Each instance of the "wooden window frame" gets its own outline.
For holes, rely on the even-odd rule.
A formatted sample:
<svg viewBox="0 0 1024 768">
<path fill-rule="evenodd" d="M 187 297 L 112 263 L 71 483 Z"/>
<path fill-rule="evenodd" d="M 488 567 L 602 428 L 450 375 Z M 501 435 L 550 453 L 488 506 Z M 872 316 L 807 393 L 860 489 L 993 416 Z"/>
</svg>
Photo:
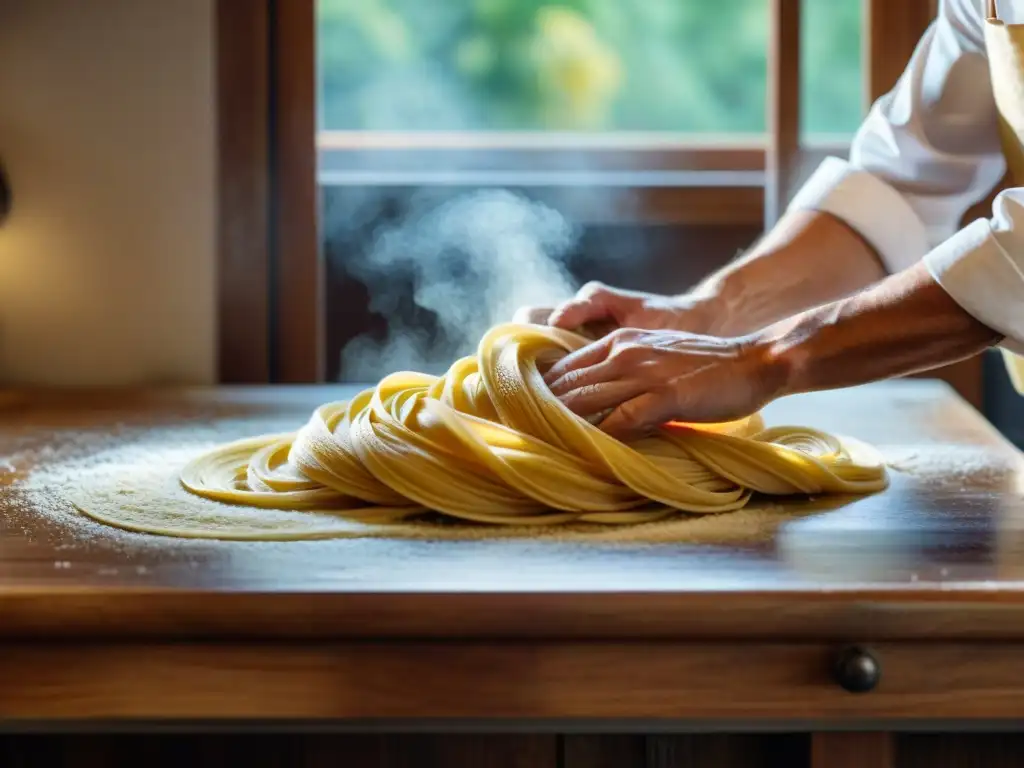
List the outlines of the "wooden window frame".
<svg viewBox="0 0 1024 768">
<path fill-rule="evenodd" d="M 631 133 L 613 136 L 565 133 L 413 133 L 342 131 L 322 131 L 317 136 L 318 178 L 322 186 L 478 186 L 527 188 L 540 199 L 558 200 L 559 209 L 582 224 L 692 225 L 729 223 L 758 225 L 763 221 L 768 172 L 769 142 L 762 136 L 671 139 L 659 134 Z M 572 196 L 573 188 L 602 188 L 627 190 L 630 204 L 612 208 L 595 204 L 594 195 Z M 802 148 L 802 163 L 812 164 L 831 154 L 846 154 L 847 143 L 824 141 Z"/>
<path fill-rule="evenodd" d="M 629 134 L 612 137 L 574 134 L 448 132 L 424 134 L 387 132 L 323 131 L 316 137 L 320 185 L 363 186 L 504 187 L 530 190 L 531 195 L 554 204 L 579 223 L 632 224 L 758 223 L 763 203 L 765 146 L 760 137 L 738 137 L 729 141 L 671 141 L 653 134 Z M 592 194 L 574 195 L 573 189 L 616 188 L 628 192 L 628 204 L 604 206 Z"/>
<path fill-rule="evenodd" d="M 419 181 L 457 186 L 480 182 L 523 186 L 556 197 L 574 185 L 617 184 L 630 190 L 635 204 L 620 212 L 624 221 L 640 224 L 773 224 L 805 173 L 826 155 L 845 152 L 843 145 L 803 146 L 799 137 L 800 0 L 771 0 L 767 116 L 768 136 L 679 143 L 644 134 L 597 138 L 566 134 L 430 134 L 316 132 L 315 0 L 216 0 L 219 170 L 219 372 L 222 383 L 319 382 L 325 374 L 323 272 L 318 229 L 320 179 L 352 183 L 360 172 L 369 184 L 406 184 Z M 870 102 L 891 88 L 935 11 L 934 0 L 865 0 L 865 90 Z M 608 211 L 583 210 L 567 211 L 584 224 L 598 218 L 608 224 Z M 980 393 L 980 376 L 959 388 Z M 478 166 L 484 149 L 488 165 Z"/>
<path fill-rule="evenodd" d="M 314 137 L 316 124 L 315 0 L 217 0 L 215 11 L 217 67 L 218 171 L 218 368 L 220 383 L 301 383 L 322 381 L 324 374 L 323 331 L 323 283 L 319 231 L 319 204 Z"/>
<path fill-rule="evenodd" d="M 267 41 L 270 23 L 268 9 L 263 3 L 248 3 L 243 0 L 218 0 L 215 8 L 217 87 L 218 204 L 217 233 L 218 273 L 217 297 L 218 339 L 218 375 L 222 384 L 270 381 L 269 337 L 271 308 L 267 276 L 270 262 L 269 233 L 269 174 L 267 168 L 269 137 L 266 123 L 269 110 L 267 79 L 269 68 Z"/>
</svg>

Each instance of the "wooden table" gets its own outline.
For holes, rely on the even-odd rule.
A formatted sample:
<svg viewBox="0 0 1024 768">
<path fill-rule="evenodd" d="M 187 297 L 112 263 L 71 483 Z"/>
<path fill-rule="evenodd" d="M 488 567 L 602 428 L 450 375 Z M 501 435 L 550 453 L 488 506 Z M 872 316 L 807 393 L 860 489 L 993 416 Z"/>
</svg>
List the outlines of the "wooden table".
<svg viewBox="0 0 1024 768">
<path fill-rule="evenodd" d="M 992 750 L 985 766 L 1000 765 L 999 750 L 1022 754 L 1016 737 L 890 736 L 933 728 L 1004 730 L 1024 713 L 1024 504 L 1019 454 L 941 383 L 907 381 L 794 398 L 769 407 L 768 423 L 798 422 L 856 436 L 878 446 L 899 465 L 889 491 L 832 511 L 788 520 L 768 537 L 726 544 L 586 545 L 538 541 L 430 541 L 340 540 L 303 543 L 242 543 L 183 541 L 114 532 L 73 519 L 67 506 L 29 492 L 33 474 L 73 458 L 157 435 L 209 430 L 224 438 L 296 428 L 318 403 L 347 396 L 345 387 L 242 388 L 12 395 L 0 410 L 0 716 L 9 731 L 177 723 L 294 728 L 330 724 L 334 736 L 263 736 L 263 755 L 285 748 L 299 766 L 345 751 L 346 765 L 547 766 L 819 766 L 960 765 L 957 750 Z M 838 653 L 852 644 L 863 648 L 882 669 L 876 688 L 863 694 L 844 691 L 833 668 Z M 10 751 L 44 747 L 24 735 L 4 742 Z M 92 749 L 117 749 L 116 743 L 93 741 Z"/>
</svg>

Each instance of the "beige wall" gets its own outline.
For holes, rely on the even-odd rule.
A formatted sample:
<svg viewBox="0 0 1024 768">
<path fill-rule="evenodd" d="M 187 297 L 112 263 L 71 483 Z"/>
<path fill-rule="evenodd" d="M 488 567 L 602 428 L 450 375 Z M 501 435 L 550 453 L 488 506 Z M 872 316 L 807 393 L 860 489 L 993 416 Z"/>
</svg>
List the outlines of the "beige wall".
<svg viewBox="0 0 1024 768">
<path fill-rule="evenodd" d="M 85 385 L 148 382 L 205 382 L 214 378 L 215 133 L 212 0 L 3 0 L 0 4 L 0 156 L 8 170 L 14 194 L 12 217 L 0 227 L 0 383 L 81 384 Z"/>
</svg>

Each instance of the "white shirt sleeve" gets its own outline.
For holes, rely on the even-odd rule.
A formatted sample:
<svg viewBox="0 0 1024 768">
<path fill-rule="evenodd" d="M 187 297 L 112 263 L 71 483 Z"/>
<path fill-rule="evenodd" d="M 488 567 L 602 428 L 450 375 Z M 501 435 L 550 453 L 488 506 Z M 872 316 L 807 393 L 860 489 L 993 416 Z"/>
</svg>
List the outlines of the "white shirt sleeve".
<svg viewBox="0 0 1024 768">
<path fill-rule="evenodd" d="M 1006 337 L 1003 346 L 1024 355 L 1024 188 L 1007 189 L 996 198 L 992 218 L 976 221 L 957 231 L 965 212 L 989 193 L 1006 172 L 999 141 L 997 113 L 991 87 L 984 38 L 983 0 L 941 0 L 938 16 L 923 37 L 895 88 L 876 102 L 853 140 L 849 161 L 829 157 L 795 196 L 789 209 L 821 210 L 843 220 L 871 243 L 891 273 L 924 259 L 935 280 L 969 313 Z"/>
</svg>

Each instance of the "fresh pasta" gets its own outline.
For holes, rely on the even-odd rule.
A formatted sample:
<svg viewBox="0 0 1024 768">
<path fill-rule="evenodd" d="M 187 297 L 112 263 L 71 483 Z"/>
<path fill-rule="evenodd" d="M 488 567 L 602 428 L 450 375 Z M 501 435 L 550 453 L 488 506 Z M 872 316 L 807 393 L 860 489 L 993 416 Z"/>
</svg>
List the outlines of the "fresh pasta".
<svg viewBox="0 0 1024 768">
<path fill-rule="evenodd" d="M 296 432 L 251 438 L 219 447 L 188 462 L 179 480 L 188 492 L 216 501 L 274 509 L 327 510 L 364 522 L 387 523 L 433 512 L 461 520 L 500 525 L 554 525 L 576 521 L 609 524 L 648 522 L 680 513 L 703 514 L 728 512 L 744 507 L 754 494 L 780 496 L 830 493 L 863 494 L 886 488 L 887 476 L 883 462 L 864 445 L 808 428 L 787 426 L 766 428 L 760 415 L 716 426 L 669 424 L 649 438 L 625 445 L 568 410 L 546 387 L 542 372 L 560 358 L 589 342 L 585 336 L 545 326 L 502 323 L 481 339 L 476 355 L 459 359 L 440 377 L 410 372 L 394 373 L 349 400 L 324 404 Z"/>
</svg>

